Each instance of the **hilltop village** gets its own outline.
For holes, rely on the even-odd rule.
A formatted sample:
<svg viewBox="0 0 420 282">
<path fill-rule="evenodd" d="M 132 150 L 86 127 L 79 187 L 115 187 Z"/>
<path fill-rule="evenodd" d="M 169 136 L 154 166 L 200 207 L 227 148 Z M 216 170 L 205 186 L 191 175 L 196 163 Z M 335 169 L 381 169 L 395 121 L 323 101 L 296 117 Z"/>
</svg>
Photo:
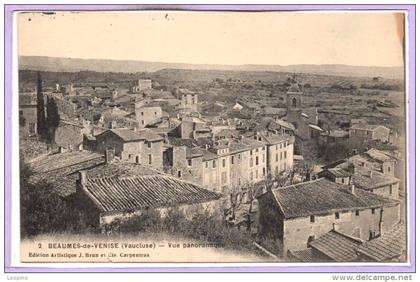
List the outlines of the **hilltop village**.
<svg viewBox="0 0 420 282">
<path fill-rule="evenodd" d="M 352 117 L 349 113 L 336 117 L 337 109 L 326 109 L 321 105 L 307 108 L 307 99 L 314 99 L 313 88 L 295 75 L 290 75 L 278 95 L 284 103 L 280 106 L 267 103 L 262 107 L 259 95 L 223 100 L 211 100 L 208 93 L 187 87 L 169 87 L 149 78 L 140 78 L 122 86 L 113 82 L 69 83 L 63 85 L 45 81 L 39 72 L 32 88 L 21 89 L 19 96 L 20 152 L 24 163 L 31 172 L 28 182 L 32 185 L 48 183 L 53 194 L 72 203 L 75 210 L 84 214 L 93 230 L 107 234 L 115 226 L 150 209 L 157 209 L 163 218 L 174 208 L 179 209 L 187 219 L 194 216 L 194 212 L 201 209 L 214 213 L 220 212 L 220 220 L 229 227 L 248 236 L 262 253 L 282 260 L 302 262 L 396 261 L 405 260 L 405 202 L 404 133 L 377 118 Z M 236 89 L 245 83 L 239 79 L 219 80 L 213 80 L 212 85 L 224 85 L 226 89 Z M 336 91 L 350 95 L 357 91 L 353 84 L 339 83 L 335 87 Z M 395 107 L 391 101 L 381 100 L 372 105 L 377 109 Z M 374 86 L 383 78 L 372 78 Z"/>
</svg>

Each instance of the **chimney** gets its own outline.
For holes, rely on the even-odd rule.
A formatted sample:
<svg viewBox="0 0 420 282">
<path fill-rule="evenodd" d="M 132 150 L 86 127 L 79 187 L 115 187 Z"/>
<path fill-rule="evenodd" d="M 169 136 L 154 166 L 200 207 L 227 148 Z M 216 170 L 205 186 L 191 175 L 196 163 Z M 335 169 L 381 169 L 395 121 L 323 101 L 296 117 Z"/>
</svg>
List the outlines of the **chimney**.
<svg viewBox="0 0 420 282">
<path fill-rule="evenodd" d="M 114 160 L 115 154 L 115 149 L 111 147 L 108 147 L 105 151 L 105 161 L 107 164 L 110 163 Z"/>
<path fill-rule="evenodd" d="M 81 170 L 80 172 L 79 170 L 79 177 L 78 182 L 76 186 L 76 192 L 80 191 L 80 190 L 84 188 L 81 188 L 87 184 L 87 172 L 85 170 Z"/>
<path fill-rule="evenodd" d="M 333 231 L 337 231 L 338 227 L 336 223 L 333 223 Z"/>
<path fill-rule="evenodd" d="M 205 144 L 205 149 L 208 150 L 210 146 L 208 145 L 210 144 Z"/>
<path fill-rule="evenodd" d="M 351 184 L 351 194 L 353 194 L 354 196 L 355 192 L 355 185 L 353 184 Z"/>
<path fill-rule="evenodd" d="M 372 169 L 369 173 L 369 177 L 372 178 L 373 176 L 373 174 Z"/>
</svg>

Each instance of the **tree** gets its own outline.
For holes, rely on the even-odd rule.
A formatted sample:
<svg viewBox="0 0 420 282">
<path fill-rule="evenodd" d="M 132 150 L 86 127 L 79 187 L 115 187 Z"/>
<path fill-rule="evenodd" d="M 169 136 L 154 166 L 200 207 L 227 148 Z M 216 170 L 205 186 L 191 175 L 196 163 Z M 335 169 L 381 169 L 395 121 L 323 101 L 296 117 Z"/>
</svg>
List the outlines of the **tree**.
<svg viewBox="0 0 420 282">
<path fill-rule="evenodd" d="M 45 115 L 44 102 L 44 98 L 42 88 L 42 81 L 40 72 L 38 70 L 37 75 L 37 131 L 41 138 L 45 138 L 47 132 L 46 131 L 46 122 Z"/>
<path fill-rule="evenodd" d="M 48 133 L 48 139 L 51 143 L 54 137 L 54 133 L 59 124 L 60 118 L 57 105 L 54 99 L 49 97 L 47 99 L 47 115 L 46 122 Z"/>
</svg>

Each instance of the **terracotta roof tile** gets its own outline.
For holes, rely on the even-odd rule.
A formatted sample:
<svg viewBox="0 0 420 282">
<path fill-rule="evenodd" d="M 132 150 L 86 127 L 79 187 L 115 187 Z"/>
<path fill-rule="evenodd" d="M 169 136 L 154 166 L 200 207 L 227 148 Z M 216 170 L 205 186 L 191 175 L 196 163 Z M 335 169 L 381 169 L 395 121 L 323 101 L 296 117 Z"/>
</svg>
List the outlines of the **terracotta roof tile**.
<svg viewBox="0 0 420 282">
<path fill-rule="evenodd" d="M 198 185 L 169 176 L 163 175 L 150 175 L 146 176 L 123 178 L 105 178 L 89 179 L 85 185 L 84 188 L 88 196 L 92 198 L 97 205 L 101 210 L 106 212 L 113 211 L 121 211 L 146 208 L 149 207 L 167 207 L 205 202 L 219 199 L 221 195 L 205 189 Z"/>
<path fill-rule="evenodd" d="M 406 239 L 404 229 L 405 229 L 404 225 L 400 223 L 396 225 L 391 229 L 379 237 L 366 242 L 360 246 L 357 250 L 359 252 L 375 261 L 381 261 L 379 262 L 388 261 L 400 257 L 403 253 L 406 248 Z"/>
<path fill-rule="evenodd" d="M 315 180 L 301 183 L 275 189 L 272 192 L 276 200 L 286 219 L 312 215 L 327 214 L 335 212 L 362 209 L 373 208 L 391 205 L 397 205 L 399 202 L 395 200 L 385 198 L 375 194 L 356 188 L 354 195 L 350 191 L 350 187 L 338 184 L 322 178 Z"/>
<path fill-rule="evenodd" d="M 357 256 L 356 249 L 362 244 L 362 240 L 357 240 L 336 231 L 332 230 L 313 241 L 309 243 L 309 246 L 317 250 L 333 260 L 337 262 L 349 262 L 357 260 Z"/>
</svg>

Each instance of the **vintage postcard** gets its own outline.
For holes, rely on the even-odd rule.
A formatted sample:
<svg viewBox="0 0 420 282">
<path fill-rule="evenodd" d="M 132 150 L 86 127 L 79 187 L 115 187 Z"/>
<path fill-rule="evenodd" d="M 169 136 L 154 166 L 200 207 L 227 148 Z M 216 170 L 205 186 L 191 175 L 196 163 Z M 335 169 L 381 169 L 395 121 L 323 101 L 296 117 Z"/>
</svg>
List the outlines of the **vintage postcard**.
<svg viewBox="0 0 420 282">
<path fill-rule="evenodd" d="M 12 202 L 19 205 L 15 214 L 14 259 L 23 266 L 56 264 L 65 265 L 131 265 L 146 267 L 151 263 L 201 263 L 263 266 L 351 265 L 355 264 L 405 266 L 410 263 L 410 188 L 407 144 L 409 135 L 408 24 L 407 10 L 391 7 L 387 10 L 271 10 L 129 9 L 125 10 L 47 9 L 14 11 L 15 68 L 13 118 L 16 122 L 17 168 Z"/>
</svg>

